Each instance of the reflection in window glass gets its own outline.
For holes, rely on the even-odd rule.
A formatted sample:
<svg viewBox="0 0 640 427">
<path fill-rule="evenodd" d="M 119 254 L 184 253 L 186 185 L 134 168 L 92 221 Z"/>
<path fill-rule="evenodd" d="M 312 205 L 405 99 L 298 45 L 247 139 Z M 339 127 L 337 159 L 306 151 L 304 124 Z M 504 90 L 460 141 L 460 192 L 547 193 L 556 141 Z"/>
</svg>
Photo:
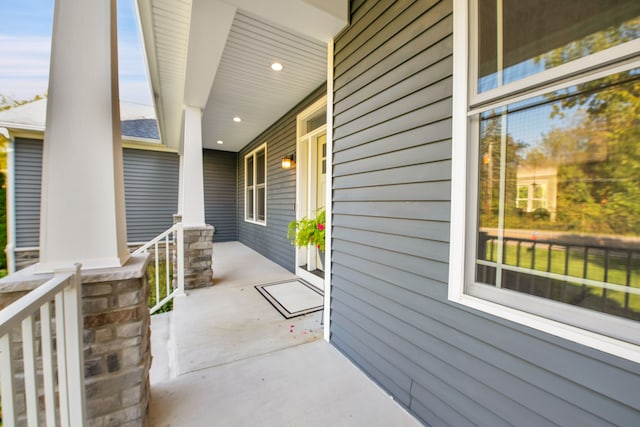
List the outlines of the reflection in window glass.
<svg viewBox="0 0 640 427">
<path fill-rule="evenodd" d="M 321 110 L 311 117 L 306 121 L 306 133 L 312 132 L 313 130 L 317 129 L 326 124 L 326 110 Z"/>
<path fill-rule="evenodd" d="M 636 69 L 483 113 L 480 119 L 478 206 L 478 235 L 476 280 L 481 283 L 527 293 L 640 321 L 640 119 L 640 70 Z"/>
<path fill-rule="evenodd" d="M 246 167 L 246 176 L 247 176 L 246 180 L 248 185 L 251 186 L 253 185 L 254 177 L 253 179 L 254 167 L 253 160 L 253 156 L 251 156 L 247 158 Z"/>
<path fill-rule="evenodd" d="M 530 188 L 526 185 L 520 185 L 518 188 L 518 198 L 522 200 L 528 200 L 528 188 Z"/>
<path fill-rule="evenodd" d="M 245 156 L 245 180 L 246 184 L 245 193 L 245 220 L 257 222 L 266 225 L 266 145 L 265 145 Z"/>
<path fill-rule="evenodd" d="M 629 41 L 640 38 L 640 0 L 478 0 L 479 9 L 478 20 L 478 93 L 499 87 L 543 71 Z M 497 20 L 500 11 L 503 17 L 502 22 Z"/>
<path fill-rule="evenodd" d="M 254 204 L 253 189 L 251 188 L 252 189 L 247 189 L 246 200 L 246 219 L 250 220 L 254 220 Z"/>
<path fill-rule="evenodd" d="M 266 188 L 262 187 L 257 189 L 257 220 L 260 221 L 264 221 L 265 219 L 265 189 Z"/>
<path fill-rule="evenodd" d="M 265 181 L 265 169 L 266 171 L 265 164 L 265 152 L 266 151 L 262 150 L 256 154 L 256 165 L 257 169 L 256 174 L 256 183 L 259 184 L 263 184 Z"/>
<path fill-rule="evenodd" d="M 544 185 L 536 185 L 538 186 L 533 185 L 534 191 L 533 190 L 534 195 L 533 196 L 535 200 L 542 200 L 544 197 L 545 192 L 544 189 L 545 188 Z"/>
</svg>

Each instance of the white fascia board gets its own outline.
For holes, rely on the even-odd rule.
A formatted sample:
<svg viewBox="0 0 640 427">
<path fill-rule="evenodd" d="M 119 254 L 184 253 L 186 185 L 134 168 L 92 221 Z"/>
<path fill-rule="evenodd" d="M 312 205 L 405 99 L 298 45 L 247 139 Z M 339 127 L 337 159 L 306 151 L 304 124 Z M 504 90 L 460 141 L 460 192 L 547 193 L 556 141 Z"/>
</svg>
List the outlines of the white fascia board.
<svg viewBox="0 0 640 427">
<path fill-rule="evenodd" d="M 177 147 L 168 147 L 160 143 L 156 140 L 148 140 L 131 138 L 129 139 L 123 139 L 122 144 L 123 148 L 129 148 L 146 151 L 153 151 L 173 153 L 178 153 Z"/>
<path fill-rule="evenodd" d="M 145 53 L 144 57 L 148 77 L 151 87 L 156 115 L 158 122 L 158 129 L 162 140 L 166 133 L 162 99 L 160 95 L 160 82 L 157 57 L 156 56 L 156 46 L 154 32 L 152 12 L 151 0 L 138 0 L 135 2 L 140 31 L 140 35 Z"/>
<path fill-rule="evenodd" d="M 156 111 L 160 136 L 164 144 L 172 148 L 178 148 L 182 134 L 182 118 L 184 87 L 184 68 L 186 68 L 186 49 L 182 58 L 181 51 L 171 52 L 171 61 L 165 59 L 162 63 L 160 55 L 164 52 L 162 47 L 158 45 L 158 35 L 162 36 L 154 21 L 154 0 L 137 0 L 139 21 L 141 27 L 142 37 Z M 187 8 L 191 8 L 191 2 L 176 2 L 176 8 L 182 12 Z M 163 79 L 161 67 L 169 67 L 171 70 L 164 70 L 165 76 L 170 76 Z M 180 29 L 176 28 L 177 36 L 181 36 Z"/>
<path fill-rule="evenodd" d="M 11 134 L 21 131 L 40 132 L 45 132 L 45 126 L 39 125 L 31 125 L 18 123 L 4 122 L 0 122 L 0 128 L 4 128 L 8 129 Z"/>
<path fill-rule="evenodd" d="M 141 2 L 147 2 L 147 0 L 139 0 L 134 2 L 134 11 L 138 24 L 138 33 L 139 37 L 142 42 L 145 53 L 143 56 L 147 80 L 153 99 L 153 106 L 155 114 L 155 118 L 159 117 L 159 109 L 156 104 L 157 104 L 159 98 L 154 90 L 154 86 L 152 82 L 157 79 L 157 72 L 152 79 L 152 68 L 150 62 L 150 58 L 147 52 L 146 45 L 144 41 L 146 36 L 144 30 L 143 31 L 142 18 L 140 7 Z M 145 10 L 146 15 L 144 19 L 146 20 L 145 26 L 148 30 L 149 21 L 148 4 Z M 154 54 L 153 56 L 153 63 L 155 68 L 157 69 L 157 62 Z M 152 33 L 149 37 L 153 37 Z M 161 131 L 159 135 L 163 135 Z"/>
</svg>

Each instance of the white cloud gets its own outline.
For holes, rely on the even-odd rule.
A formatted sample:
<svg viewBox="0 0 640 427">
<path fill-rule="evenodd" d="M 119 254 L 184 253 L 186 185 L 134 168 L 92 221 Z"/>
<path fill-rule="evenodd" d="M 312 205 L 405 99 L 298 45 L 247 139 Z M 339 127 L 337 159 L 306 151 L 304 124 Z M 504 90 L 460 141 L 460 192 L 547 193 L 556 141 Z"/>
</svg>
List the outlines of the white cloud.
<svg viewBox="0 0 640 427">
<path fill-rule="evenodd" d="M 50 37 L 16 37 L 0 35 L 0 60 L 2 65 L 0 69 L 0 93 L 19 99 L 27 99 L 46 91 L 48 83 L 50 42 Z"/>
<path fill-rule="evenodd" d="M 120 42 L 119 44 L 118 57 L 120 73 L 121 76 L 125 75 L 136 76 L 140 78 L 146 78 L 146 68 L 143 51 L 140 46 L 129 43 Z"/>
<path fill-rule="evenodd" d="M 48 87 L 48 76 L 43 78 L 34 79 L 30 78 L 22 78 L 16 77 L 8 78 L 0 77 L 0 94 L 10 97 L 17 100 L 21 100 L 32 99 L 35 95 L 39 94 L 41 95 L 47 91 Z"/>
<path fill-rule="evenodd" d="M 147 81 L 134 81 L 123 79 L 120 82 L 120 100 L 147 105 L 153 105 L 150 86 Z"/>
<path fill-rule="evenodd" d="M 47 37 L 24 36 L 22 37 L 8 36 L 0 34 L 0 94 L 12 97 L 16 99 L 29 99 L 38 94 L 42 94 L 47 91 L 49 70 L 51 39 Z M 153 104 L 147 79 L 143 53 L 140 47 L 121 42 L 119 50 L 120 87 L 121 99 L 148 105 Z"/>
<path fill-rule="evenodd" d="M 120 99 L 126 101 L 138 103 L 146 105 L 153 105 L 150 86 L 148 82 L 146 67 L 143 50 L 136 40 L 129 42 L 124 42 L 120 39 L 118 55 L 120 83 Z"/>
</svg>

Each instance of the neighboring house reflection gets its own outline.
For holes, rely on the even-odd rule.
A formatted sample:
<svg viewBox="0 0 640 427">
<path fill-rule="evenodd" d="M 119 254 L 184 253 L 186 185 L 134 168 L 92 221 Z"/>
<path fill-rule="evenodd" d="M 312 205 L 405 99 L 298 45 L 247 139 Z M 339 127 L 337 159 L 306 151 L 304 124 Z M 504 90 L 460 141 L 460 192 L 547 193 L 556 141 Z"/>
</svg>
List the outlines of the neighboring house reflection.
<svg viewBox="0 0 640 427">
<path fill-rule="evenodd" d="M 516 207 L 525 212 L 531 212 L 541 208 L 550 211 L 550 218 L 553 222 L 556 218 L 557 196 L 557 189 L 558 183 L 556 166 L 536 167 L 519 166 L 517 170 L 517 180 Z"/>
</svg>

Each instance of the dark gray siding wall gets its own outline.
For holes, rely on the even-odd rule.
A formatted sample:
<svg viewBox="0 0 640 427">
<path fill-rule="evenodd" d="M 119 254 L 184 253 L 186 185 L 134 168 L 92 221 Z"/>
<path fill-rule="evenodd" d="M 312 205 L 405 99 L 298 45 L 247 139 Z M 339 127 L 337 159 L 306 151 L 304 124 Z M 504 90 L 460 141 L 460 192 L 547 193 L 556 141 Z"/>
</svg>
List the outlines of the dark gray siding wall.
<svg viewBox="0 0 640 427">
<path fill-rule="evenodd" d="M 173 221 L 172 215 L 177 211 L 178 183 L 178 173 L 179 163 L 177 154 L 125 148 L 123 152 L 123 160 L 128 242 L 143 242 L 151 239 L 171 226 Z M 15 149 L 16 239 L 16 248 L 39 247 L 39 229 L 42 162 L 42 141 L 16 138 Z"/>
<path fill-rule="evenodd" d="M 19 138 L 15 139 L 15 183 L 16 247 L 20 248 L 39 247 L 39 228 L 42 161 L 42 141 Z"/>
<path fill-rule="evenodd" d="M 452 1 L 353 1 L 351 25 L 335 41 L 335 67 L 332 290 L 332 342 L 367 373 L 426 424 L 459 426 L 546 425 L 640 425 L 640 366 L 449 302 L 447 297 L 450 203 L 451 149 Z"/>
<path fill-rule="evenodd" d="M 281 168 L 281 160 L 283 156 L 296 152 L 296 116 L 306 108 L 327 93 L 324 85 L 315 91 L 239 152 L 238 158 L 238 208 L 239 241 L 290 271 L 294 271 L 295 257 L 294 248 L 286 237 L 289 222 L 295 219 L 296 184 L 296 173 L 295 168 L 285 170 Z M 265 142 L 267 143 L 267 227 L 244 221 L 244 159 L 246 154 Z"/>
<path fill-rule="evenodd" d="M 204 182 L 205 216 L 206 223 L 215 226 L 214 241 L 219 242 L 234 241 L 238 240 L 237 217 L 237 157 L 237 153 L 205 149 L 203 156 Z"/>
<path fill-rule="evenodd" d="M 126 206 L 127 238 L 129 242 L 147 242 L 173 225 L 173 216 L 177 211 L 179 171 L 179 155 L 171 153 L 125 148 L 123 152 L 123 160 Z"/>
</svg>

